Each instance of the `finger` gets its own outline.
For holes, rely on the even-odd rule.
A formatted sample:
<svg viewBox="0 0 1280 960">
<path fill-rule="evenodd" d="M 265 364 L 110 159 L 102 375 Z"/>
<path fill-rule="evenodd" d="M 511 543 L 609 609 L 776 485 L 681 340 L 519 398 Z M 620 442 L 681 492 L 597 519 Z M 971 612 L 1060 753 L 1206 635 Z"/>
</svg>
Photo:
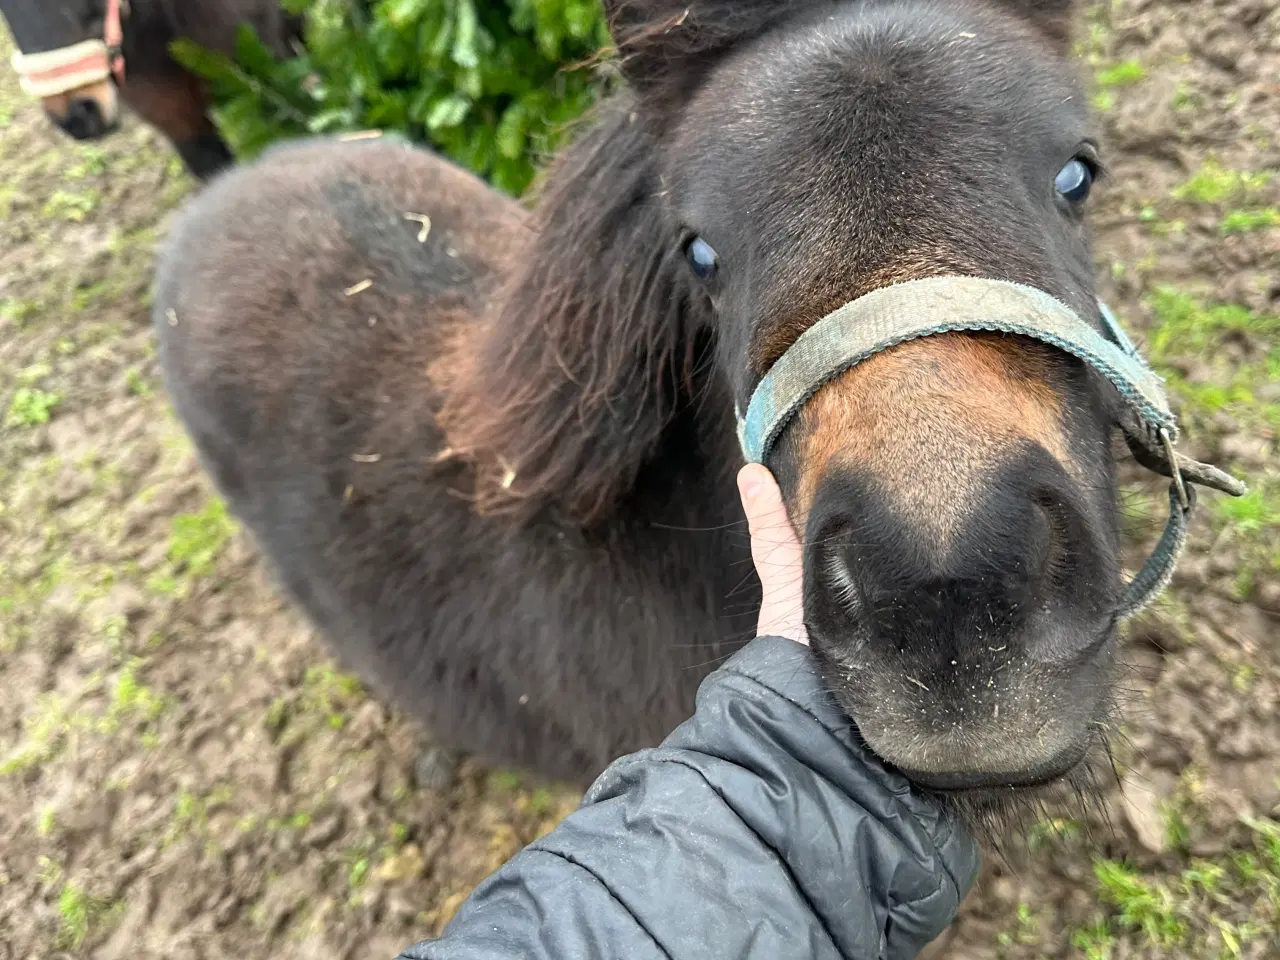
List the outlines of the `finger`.
<svg viewBox="0 0 1280 960">
<path fill-rule="evenodd" d="M 762 599 L 757 634 L 785 636 L 803 643 L 807 641 L 803 615 L 803 560 L 800 542 L 789 519 L 780 489 L 770 472 L 760 464 L 748 464 L 738 475 L 739 488 L 751 535 L 752 558 L 762 585 Z"/>
</svg>

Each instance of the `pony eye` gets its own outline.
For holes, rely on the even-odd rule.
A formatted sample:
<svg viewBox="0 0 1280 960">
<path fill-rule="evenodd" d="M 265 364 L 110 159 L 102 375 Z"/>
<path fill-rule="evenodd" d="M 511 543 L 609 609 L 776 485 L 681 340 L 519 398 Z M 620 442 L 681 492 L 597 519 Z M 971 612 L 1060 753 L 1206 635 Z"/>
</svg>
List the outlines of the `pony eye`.
<svg viewBox="0 0 1280 960">
<path fill-rule="evenodd" d="M 717 272 L 718 257 L 713 248 L 705 241 L 699 237 L 694 237 L 686 247 L 686 258 L 693 273 L 701 280 L 710 280 Z"/>
<path fill-rule="evenodd" d="M 1071 204 L 1082 204 L 1088 197 L 1094 181 L 1093 169 L 1084 161 L 1078 158 L 1072 158 L 1058 173 L 1055 178 L 1055 187 L 1058 193 Z"/>
</svg>

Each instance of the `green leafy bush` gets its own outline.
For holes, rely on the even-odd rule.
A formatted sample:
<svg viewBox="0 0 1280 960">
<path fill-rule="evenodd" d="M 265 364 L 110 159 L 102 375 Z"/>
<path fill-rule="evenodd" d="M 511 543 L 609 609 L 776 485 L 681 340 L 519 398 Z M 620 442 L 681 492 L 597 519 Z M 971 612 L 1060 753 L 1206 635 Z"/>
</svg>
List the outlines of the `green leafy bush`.
<svg viewBox="0 0 1280 960">
<path fill-rule="evenodd" d="M 233 151 L 242 158 L 251 157 L 273 141 L 302 135 L 377 129 L 427 143 L 511 194 L 523 193 L 538 165 L 570 123 L 592 103 L 609 81 L 597 65 L 609 41 L 600 0 L 284 0 L 284 7 L 304 17 L 304 46 L 290 59 L 278 63 L 249 27 L 241 27 L 235 58 L 228 58 L 181 39 L 173 44 L 174 58 L 209 81 L 215 102 L 214 118 Z"/>
</svg>

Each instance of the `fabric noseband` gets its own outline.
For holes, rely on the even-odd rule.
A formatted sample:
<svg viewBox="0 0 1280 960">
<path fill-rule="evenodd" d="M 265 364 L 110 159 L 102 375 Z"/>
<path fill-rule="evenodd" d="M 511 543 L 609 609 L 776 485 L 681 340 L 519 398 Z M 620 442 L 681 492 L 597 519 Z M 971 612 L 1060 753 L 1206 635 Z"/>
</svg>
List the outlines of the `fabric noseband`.
<svg viewBox="0 0 1280 960">
<path fill-rule="evenodd" d="M 1154 551 L 1125 592 L 1116 615 L 1122 619 L 1135 615 L 1167 585 L 1186 539 L 1188 522 L 1195 502 L 1193 482 L 1241 497 L 1246 485 L 1217 468 L 1190 459 L 1174 451 L 1179 429 L 1160 378 L 1147 364 L 1105 305 L 1099 302 L 1101 332 L 1045 291 L 1023 285 L 978 277 L 948 276 L 910 281 L 875 290 L 836 309 L 806 330 L 772 367 L 756 387 L 745 414 L 738 413 L 738 437 L 747 461 L 764 463 L 782 431 L 805 404 L 825 383 L 874 355 L 912 339 L 949 332 L 984 331 L 1028 337 L 1049 344 L 1085 362 L 1115 387 L 1125 406 L 1118 424 L 1137 460 L 1146 467 L 1171 478 L 1169 521 Z"/>
<path fill-rule="evenodd" d="M 10 62 L 19 79 L 20 87 L 27 95 L 41 99 L 55 97 L 113 77 L 119 86 L 124 86 L 125 68 L 123 54 L 123 23 L 128 11 L 127 0 L 105 0 L 103 12 L 103 39 L 92 38 L 62 48 L 26 54 L 14 50 Z"/>
</svg>

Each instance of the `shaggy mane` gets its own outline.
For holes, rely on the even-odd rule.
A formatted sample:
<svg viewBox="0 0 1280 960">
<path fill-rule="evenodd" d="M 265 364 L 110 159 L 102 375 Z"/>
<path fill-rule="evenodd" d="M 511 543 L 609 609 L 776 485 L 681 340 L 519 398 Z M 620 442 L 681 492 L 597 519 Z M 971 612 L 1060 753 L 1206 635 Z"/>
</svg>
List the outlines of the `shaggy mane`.
<svg viewBox="0 0 1280 960">
<path fill-rule="evenodd" d="M 439 417 L 453 449 L 475 461 L 477 510 L 527 519 L 552 502 L 577 524 L 590 525 L 602 519 L 630 487 L 657 443 L 689 381 L 693 360 L 692 315 L 709 309 L 687 276 L 677 230 L 663 212 L 654 160 L 655 143 L 639 121 L 632 97 L 622 93 L 606 105 L 602 118 L 557 162 L 541 192 L 519 269 L 499 295 L 474 348 L 461 353 Z"/>
</svg>

